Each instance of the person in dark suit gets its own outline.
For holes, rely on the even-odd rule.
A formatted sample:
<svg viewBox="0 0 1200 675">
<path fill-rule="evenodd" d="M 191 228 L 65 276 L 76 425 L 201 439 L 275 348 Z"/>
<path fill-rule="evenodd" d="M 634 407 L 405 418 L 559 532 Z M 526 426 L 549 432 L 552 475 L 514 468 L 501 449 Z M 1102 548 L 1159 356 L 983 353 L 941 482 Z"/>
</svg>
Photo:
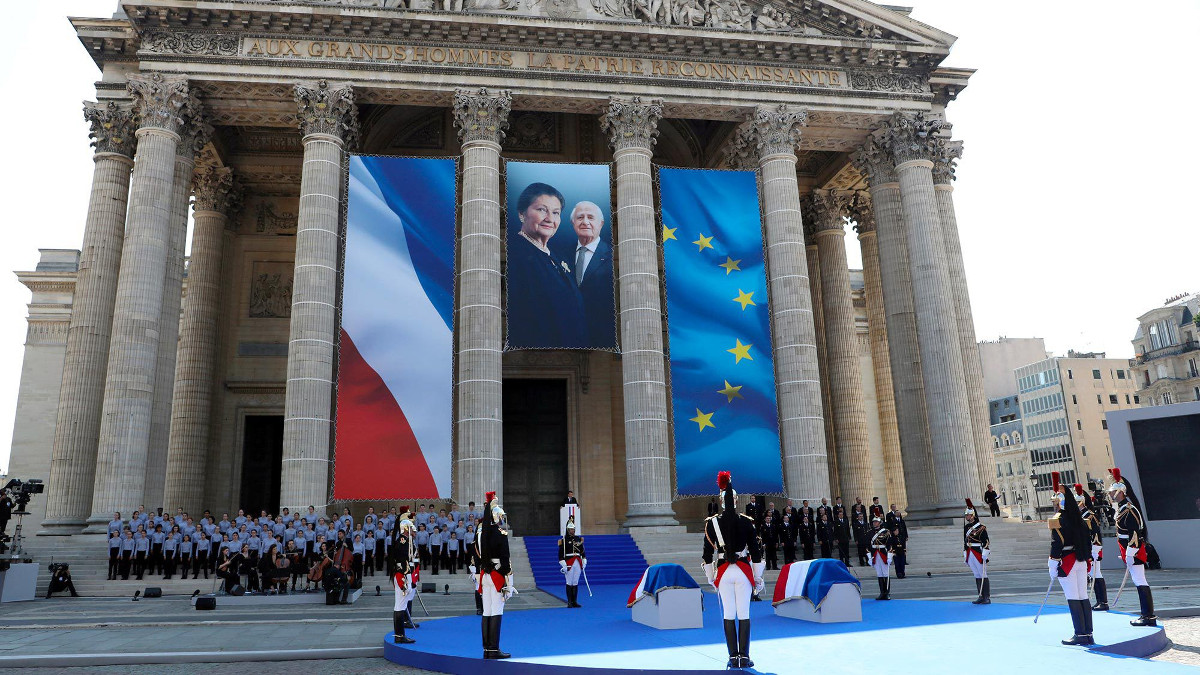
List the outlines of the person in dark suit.
<svg viewBox="0 0 1200 675">
<path fill-rule="evenodd" d="M 551 246 L 571 268 L 582 298 L 585 321 L 585 340 L 587 348 L 616 349 L 616 338 L 614 297 L 613 257 L 611 243 L 602 236 L 604 225 L 604 213 L 598 205 L 589 201 L 581 201 L 575 205 L 570 214 L 570 220 L 575 237 L 571 238 L 557 237 Z"/>
<path fill-rule="evenodd" d="M 797 538 L 801 546 L 804 560 L 813 560 L 815 534 L 814 523 L 809 517 L 802 515 L 800 521 L 795 525 Z"/>
<path fill-rule="evenodd" d="M 827 508 L 821 512 L 820 520 L 816 525 L 816 538 L 820 547 L 820 558 L 832 558 L 832 548 L 836 537 L 833 524 L 829 519 L 829 512 Z"/>
<path fill-rule="evenodd" d="M 780 538 L 778 527 L 776 522 L 768 511 L 762 527 L 758 531 L 765 548 L 767 565 L 766 569 L 771 570 L 778 570 L 778 545 Z"/>
<path fill-rule="evenodd" d="M 566 499 L 562 505 L 578 505 L 579 503 L 572 490 L 568 490 Z"/>
<path fill-rule="evenodd" d="M 798 512 L 801 517 L 806 518 L 810 524 L 816 523 L 816 515 L 814 509 L 809 504 L 808 500 L 802 500 L 802 504 Z"/>
<path fill-rule="evenodd" d="M 837 556 L 847 567 L 851 566 L 849 560 L 849 551 L 851 536 L 851 527 L 844 510 L 840 507 L 835 507 L 833 523 L 835 536 L 835 542 L 837 549 Z"/>
<path fill-rule="evenodd" d="M 890 511 L 886 517 L 886 528 L 893 532 L 897 543 L 894 561 L 898 578 L 905 578 L 905 572 L 908 532 L 907 525 L 897 505 L 893 503 Z"/>
<path fill-rule="evenodd" d="M 779 528 L 780 534 L 784 549 L 784 564 L 787 565 L 796 561 L 797 528 L 794 520 L 791 519 L 795 516 L 785 512 Z"/>
<path fill-rule="evenodd" d="M 544 183 L 531 183 L 520 195 L 517 202 L 517 213 L 520 229 L 509 237 L 507 251 L 508 304 L 507 308 L 508 344 L 515 348 L 586 348 L 586 332 L 583 301 L 570 266 L 551 251 L 548 243 L 557 231 L 561 222 L 564 198 L 557 189 Z"/>
</svg>

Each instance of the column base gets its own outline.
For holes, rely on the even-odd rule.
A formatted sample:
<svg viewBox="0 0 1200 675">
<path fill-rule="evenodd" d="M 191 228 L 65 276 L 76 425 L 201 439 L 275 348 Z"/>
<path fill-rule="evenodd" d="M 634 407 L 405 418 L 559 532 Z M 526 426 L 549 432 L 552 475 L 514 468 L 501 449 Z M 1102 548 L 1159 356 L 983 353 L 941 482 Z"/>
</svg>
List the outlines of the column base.
<svg viewBox="0 0 1200 675">
<path fill-rule="evenodd" d="M 628 523 L 619 529 L 621 533 L 629 534 L 635 538 L 641 535 L 680 534 L 687 534 L 687 527 L 683 525 L 631 525 Z"/>
<path fill-rule="evenodd" d="M 98 519 L 94 516 L 88 518 L 86 526 L 82 531 L 81 534 L 107 534 L 107 527 L 110 519 Z"/>
<path fill-rule="evenodd" d="M 41 528 L 36 532 L 36 536 L 69 536 L 79 534 L 83 532 L 85 525 L 84 521 L 64 520 L 60 520 L 50 521 L 49 520 L 41 522 Z"/>
<path fill-rule="evenodd" d="M 912 506 L 907 508 L 906 520 L 914 524 L 927 525 L 948 525 L 953 524 L 954 515 L 961 519 L 962 515 L 962 509 L 958 509 L 958 513 L 948 513 L 944 511 L 945 505 L 940 506 L 928 505 Z"/>
<path fill-rule="evenodd" d="M 624 522 L 621 527 L 622 531 L 634 528 L 677 527 L 682 527 L 675 518 L 672 510 L 668 506 L 668 510 L 664 512 L 661 511 L 652 513 L 628 513 Z"/>
</svg>

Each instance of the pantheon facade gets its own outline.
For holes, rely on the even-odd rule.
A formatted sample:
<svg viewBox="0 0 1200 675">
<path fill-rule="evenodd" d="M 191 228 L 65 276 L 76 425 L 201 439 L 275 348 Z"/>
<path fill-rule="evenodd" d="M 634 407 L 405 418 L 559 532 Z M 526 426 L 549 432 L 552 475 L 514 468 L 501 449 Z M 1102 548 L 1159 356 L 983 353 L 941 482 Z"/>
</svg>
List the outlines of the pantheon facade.
<svg viewBox="0 0 1200 675">
<path fill-rule="evenodd" d="M 590 532 L 694 523 L 705 509 L 699 500 L 675 500 L 666 331 L 653 166 L 758 170 L 786 498 L 897 501 L 914 520 L 943 521 L 960 514 L 964 497 L 980 495 L 993 465 L 988 419 L 953 200 L 954 166 L 962 151 L 945 113 L 973 71 L 940 66 L 956 38 L 909 17 L 906 9 L 853 0 L 347 0 L 323 1 L 146 0 L 120 3 L 112 17 L 70 20 L 102 75 L 83 113 L 91 128 L 95 167 L 80 253 L 45 250 L 39 269 L 18 275 L 34 291 L 11 474 L 47 479 L 38 532 L 51 536 L 103 531 L 112 514 L 147 506 L 187 512 L 342 507 L 330 503 L 342 247 L 348 153 L 459 158 L 453 495 L 463 505 L 492 489 L 539 534 L 536 516 L 575 488 Z M 504 351 L 502 179 L 505 159 L 612 163 L 619 352 Z M 858 238 L 862 273 L 847 269 L 846 236 Z"/>
</svg>

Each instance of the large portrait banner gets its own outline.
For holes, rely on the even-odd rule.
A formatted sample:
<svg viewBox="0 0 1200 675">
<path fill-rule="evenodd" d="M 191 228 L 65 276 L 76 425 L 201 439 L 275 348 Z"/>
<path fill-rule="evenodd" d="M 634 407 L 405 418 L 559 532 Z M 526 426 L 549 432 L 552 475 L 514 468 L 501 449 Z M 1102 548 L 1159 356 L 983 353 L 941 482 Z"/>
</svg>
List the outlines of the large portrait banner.
<svg viewBox="0 0 1200 675">
<path fill-rule="evenodd" d="M 737 488 L 745 494 L 782 494 L 783 483 L 769 310 L 757 182 L 753 172 L 658 168 L 657 172 L 661 204 L 662 241 L 667 299 L 669 356 L 675 447 L 676 491 L 679 496 L 714 495 L 717 471 L 731 470 Z"/>
<path fill-rule="evenodd" d="M 507 330 L 506 349 L 592 349 L 617 350 L 613 264 L 610 168 L 608 164 L 560 164 L 508 161 L 506 167 L 507 243 Z"/>
<path fill-rule="evenodd" d="M 456 160 L 354 156 L 350 160 L 339 357 L 333 499 L 340 500 L 434 499 L 451 495 L 453 380 L 454 257 L 456 230 Z"/>
</svg>

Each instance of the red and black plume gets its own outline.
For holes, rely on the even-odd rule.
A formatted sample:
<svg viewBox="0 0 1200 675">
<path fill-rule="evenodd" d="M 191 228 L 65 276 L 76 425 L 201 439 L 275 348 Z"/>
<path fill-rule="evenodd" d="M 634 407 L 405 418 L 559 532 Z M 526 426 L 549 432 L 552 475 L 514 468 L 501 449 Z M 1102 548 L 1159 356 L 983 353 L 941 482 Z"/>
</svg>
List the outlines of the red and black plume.
<svg viewBox="0 0 1200 675">
<path fill-rule="evenodd" d="M 719 471 L 717 478 L 717 483 L 720 490 L 724 491 L 729 488 L 731 481 L 731 473 L 728 471 Z"/>
<path fill-rule="evenodd" d="M 1061 491 L 1061 476 L 1060 472 L 1056 471 L 1052 471 L 1051 473 L 1053 492 L 1057 493 Z"/>
<path fill-rule="evenodd" d="M 1075 493 L 1079 496 L 1084 496 L 1085 494 L 1083 486 L 1079 483 L 1075 483 L 1074 486 Z"/>
<path fill-rule="evenodd" d="M 966 506 L 971 509 L 975 508 L 970 498 L 966 498 Z"/>
<path fill-rule="evenodd" d="M 1109 470 L 1109 472 L 1113 478 L 1113 482 L 1116 483 L 1123 482 L 1121 476 L 1120 468 L 1114 467 Z"/>
<path fill-rule="evenodd" d="M 489 505 L 496 497 L 496 491 L 490 491 L 486 493 L 484 503 Z"/>
</svg>

